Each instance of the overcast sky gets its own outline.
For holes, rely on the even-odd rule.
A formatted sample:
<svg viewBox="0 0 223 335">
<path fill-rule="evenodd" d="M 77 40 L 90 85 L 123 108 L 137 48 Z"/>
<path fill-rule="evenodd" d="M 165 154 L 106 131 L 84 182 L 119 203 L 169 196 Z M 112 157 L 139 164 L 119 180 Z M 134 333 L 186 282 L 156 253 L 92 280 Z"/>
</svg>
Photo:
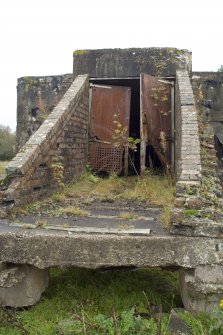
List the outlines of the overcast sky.
<svg viewBox="0 0 223 335">
<path fill-rule="evenodd" d="M 0 124 L 8 125 L 14 130 L 16 126 L 16 78 L 23 76 L 60 74 L 72 72 L 72 50 L 79 49 L 145 47 L 174 47 L 192 50 L 193 71 L 216 71 L 223 62 L 223 0 L 217 0 L 208 1 L 192 0 L 183 1 L 177 0 L 121 0 L 72 0 L 40 0 L 36 1 L 28 0 L 0 0 L 0 41 L 1 45 L 0 62 L 0 116 Z"/>
</svg>

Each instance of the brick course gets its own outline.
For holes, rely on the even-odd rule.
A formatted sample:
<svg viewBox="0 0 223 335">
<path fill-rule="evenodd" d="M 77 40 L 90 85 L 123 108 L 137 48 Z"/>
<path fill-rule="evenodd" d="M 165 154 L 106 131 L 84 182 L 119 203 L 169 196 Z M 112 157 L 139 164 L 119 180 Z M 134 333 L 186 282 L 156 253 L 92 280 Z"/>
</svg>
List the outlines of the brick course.
<svg viewBox="0 0 223 335">
<path fill-rule="evenodd" d="M 198 124 L 194 98 L 189 76 L 187 71 L 178 70 L 176 73 L 176 128 L 176 165 L 176 169 L 177 177 L 178 181 L 192 181 L 199 182 L 201 178 L 200 144 L 199 141 Z"/>
</svg>

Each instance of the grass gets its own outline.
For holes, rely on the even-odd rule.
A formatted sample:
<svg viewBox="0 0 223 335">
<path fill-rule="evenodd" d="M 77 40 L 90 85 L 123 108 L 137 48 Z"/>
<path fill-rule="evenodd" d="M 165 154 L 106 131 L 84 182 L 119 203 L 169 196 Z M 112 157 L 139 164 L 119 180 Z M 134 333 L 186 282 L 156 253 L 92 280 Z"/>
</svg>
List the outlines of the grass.
<svg viewBox="0 0 223 335">
<path fill-rule="evenodd" d="M 32 335 L 69 335 L 73 334 L 96 335 L 148 335 L 158 335 L 158 319 L 151 316 L 152 306 L 164 306 L 165 312 L 162 317 L 160 334 L 169 335 L 167 331 L 170 311 L 172 307 L 178 307 L 182 305 L 179 293 L 177 278 L 175 273 L 157 269 L 130 271 L 114 271 L 100 272 L 95 270 L 73 269 L 62 270 L 53 268 L 50 272 L 51 279 L 49 287 L 38 304 L 30 308 L 21 310 L 8 310 L 0 309 L 0 335 L 21 335 L 25 334 Z M 121 199 L 143 201 L 164 207 L 164 219 L 168 218 L 174 198 L 174 187 L 172 181 L 165 175 L 148 173 L 142 177 L 134 177 L 121 178 L 114 176 L 107 178 L 100 178 L 88 172 L 83 175 L 77 183 L 66 186 L 62 192 L 56 193 L 49 198 L 29 205 L 21 212 L 38 213 L 43 207 L 56 206 L 54 211 L 59 210 L 61 215 L 87 215 L 77 206 L 67 206 L 66 202 L 71 198 L 78 199 L 82 202 L 87 203 L 93 200 L 110 201 Z M 205 315 L 192 316 L 189 312 L 181 316 L 191 327 L 194 335 L 218 335 L 223 334 L 222 323 L 219 324 L 216 320 Z M 122 213 L 123 220 L 135 220 L 131 213 Z M 42 226 L 48 223 L 38 219 L 35 225 Z M 57 205 L 65 205 L 58 209 Z"/>
<path fill-rule="evenodd" d="M 169 315 L 172 308 L 182 306 L 178 287 L 177 274 L 172 272 L 158 269 L 148 269 L 132 271 L 125 271 L 111 270 L 107 272 L 72 268 L 64 270 L 56 269 L 50 269 L 50 284 L 39 303 L 32 307 L 19 310 L 12 310 L 0 309 L 0 335 L 69 335 L 73 334 L 96 335 L 148 335 L 169 335 L 168 330 Z M 191 327 L 193 335 L 223 335 L 222 318 L 213 318 L 204 314 L 194 315 L 184 312 L 180 317 Z M 162 306 L 163 313 L 160 319 L 153 311 L 155 306 Z M 158 326 L 160 320 L 161 332 L 158 334 Z"/>
<path fill-rule="evenodd" d="M 170 205 L 164 206 L 161 217 L 161 222 L 162 220 L 163 226 L 167 229 L 169 229 L 171 226 L 171 210 L 173 206 L 172 204 Z"/>
<path fill-rule="evenodd" d="M 81 209 L 78 207 L 68 206 L 70 207 L 61 208 L 56 211 L 56 216 L 61 216 L 65 215 L 67 216 L 84 217 L 89 216 L 89 212 L 85 211 L 86 210 Z"/>
<path fill-rule="evenodd" d="M 6 172 L 5 169 L 9 162 L 7 161 L 0 161 L 0 175 L 3 174 L 7 173 Z"/>
<path fill-rule="evenodd" d="M 194 209 L 184 209 L 184 214 L 186 218 L 188 218 L 195 217 L 199 215 L 199 211 Z"/>
<path fill-rule="evenodd" d="M 120 199 L 130 201 L 139 201 L 146 202 L 153 205 L 163 207 L 163 210 L 161 218 L 164 226 L 168 229 L 170 225 L 170 217 L 171 209 L 173 206 L 175 195 L 175 187 L 173 181 L 169 176 L 159 173 L 147 171 L 144 175 L 139 177 L 135 176 L 123 177 L 119 177 L 112 175 L 108 178 L 100 178 L 89 172 L 85 172 L 77 183 L 65 187 L 64 192 L 57 195 L 57 199 L 59 199 L 63 202 L 66 197 L 76 198 L 81 197 L 86 205 L 87 204 L 96 199 L 102 201 L 107 201 L 111 202 Z M 131 216 L 131 213 L 123 213 L 121 218 L 127 220 L 133 220 L 137 218 Z"/>
<path fill-rule="evenodd" d="M 135 220 L 137 219 L 137 215 L 135 213 L 127 212 L 122 212 L 124 213 L 120 213 L 119 218 L 123 220 L 128 220 L 132 221 L 130 220 Z"/>
<path fill-rule="evenodd" d="M 55 193 L 48 198 L 30 204 L 23 208 L 17 208 L 13 211 L 14 215 L 39 213 L 43 210 L 50 214 L 58 216 L 63 216 L 63 215 L 84 217 L 89 215 L 89 213 L 80 208 L 83 205 L 90 205 L 93 201 L 108 202 L 113 202 L 118 200 L 143 202 L 151 205 L 163 207 L 162 221 L 167 229 L 169 226 L 171 208 L 173 207 L 175 188 L 174 184 L 170 177 L 160 173 L 150 172 L 148 171 L 142 176 L 117 177 L 116 175 L 112 175 L 107 178 L 102 178 L 90 172 L 84 172 L 78 182 L 64 186 L 63 191 Z M 121 219 L 126 220 L 133 220 L 137 218 L 131 213 L 121 213 Z M 71 199 L 76 201 L 71 206 L 69 202 Z"/>
<path fill-rule="evenodd" d="M 68 198 L 71 197 L 83 197 L 85 200 L 93 197 L 103 201 L 104 200 L 109 200 L 120 199 L 131 200 L 146 201 L 159 206 L 164 206 L 171 205 L 174 200 L 174 193 L 175 189 L 172 180 L 168 177 L 164 175 L 147 172 L 143 177 L 132 176 L 126 177 L 118 177 L 113 175 L 108 178 L 102 178 L 92 175 L 93 174 L 88 172 L 83 174 L 79 181 L 66 187 L 63 194 L 57 195 L 56 199 L 64 200 L 64 196 Z"/>
<path fill-rule="evenodd" d="M 158 269 L 130 271 L 115 271 L 101 272 L 93 270 L 77 269 L 71 269 L 65 270 L 53 269 L 51 272 L 51 279 L 49 287 L 38 304 L 28 309 L 14 312 L 14 321 L 9 325 L 4 325 L 0 326 L 0 335 L 18 335 L 25 334 L 15 325 L 18 324 L 26 329 L 28 335 L 53 335 L 57 334 L 58 324 L 63 320 L 72 320 L 84 314 L 85 318 L 93 323 L 100 315 L 103 320 L 111 320 L 112 313 L 115 313 L 118 320 L 127 318 L 127 316 L 131 316 L 131 311 L 134 307 L 134 312 L 138 315 L 141 313 L 149 313 L 148 308 L 148 301 L 150 305 L 164 305 L 168 313 L 172 307 L 181 304 L 179 296 L 177 283 L 176 274 Z M 147 332 L 122 332 L 121 335 L 140 334 L 156 334 L 156 322 L 152 319 L 145 319 L 140 326 L 142 330 L 146 323 Z M 90 332 L 90 326 L 89 330 L 86 334 L 116 334 L 102 331 Z M 163 318 L 163 329 L 167 329 L 168 315 Z M 73 332 L 64 334 L 84 334 L 83 332 Z M 4 317 L 4 324 L 7 323 Z"/>
</svg>

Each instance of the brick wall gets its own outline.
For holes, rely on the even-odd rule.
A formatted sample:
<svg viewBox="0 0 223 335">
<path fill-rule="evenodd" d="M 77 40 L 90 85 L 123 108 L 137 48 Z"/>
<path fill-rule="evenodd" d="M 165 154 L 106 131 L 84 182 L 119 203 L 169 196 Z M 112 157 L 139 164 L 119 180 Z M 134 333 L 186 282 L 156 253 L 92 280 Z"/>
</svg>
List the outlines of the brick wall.
<svg viewBox="0 0 223 335">
<path fill-rule="evenodd" d="M 175 164 L 177 180 L 176 185 L 176 196 L 174 206 L 171 215 L 171 223 L 172 225 L 171 232 L 178 235 L 188 235 L 192 234 L 190 224 L 193 224 L 193 220 L 189 220 L 189 224 L 185 219 L 185 210 L 199 210 L 202 205 L 202 200 L 200 199 L 201 179 L 201 170 L 200 147 L 198 125 L 197 115 L 194 98 L 189 76 L 187 71 L 182 71 L 178 70 L 176 73 L 176 83 L 175 120 Z"/>
<path fill-rule="evenodd" d="M 4 194 L 4 203 L 15 203 L 15 205 L 21 205 L 37 199 L 41 196 L 51 193 L 58 185 L 53 175 L 52 165 L 55 160 L 63 166 L 63 178 L 64 182 L 69 182 L 79 177 L 87 162 L 88 146 L 88 130 L 89 108 L 89 84 L 87 75 L 80 75 L 74 81 L 68 90 L 58 104 L 36 132 L 31 137 L 22 149 L 10 163 L 7 169 L 7 177 L 10 181 L 8 188 Z"/>
<path fill-rule="evenodd" d="M 176 184 L 176 191 L 175 206 L 172 211 L 171 218 L 172 227 L 171 232 L 177 235 L 218 237 L 222 235 L 223 207 L 223 193 L 220 180 L 215 147 L 215 137 L 213 124 L 213 119 L 217 117 L 220 124 L 221 112 L 217 113 L 211 106 L 219 106 L 221 99 L 217 93 L 221 88 L 219 81 L 215 85 L 220 76 L 205 74 L 202 78 L 194 75 L 192 81 L 194 92 L 194 99 L 193 97 L 192 88 L 187 74 L 181 71 L 177 71 L 177 80 L 176 87 L 177 93 L 176 108 L 177 120 L 176 118 L 177 143 L 176 148 L 177 152 L 178 180 Z M 208 98 L 210 93 L 213 98 L 213 102 Z"/>
<path fill-rule="evenodd" d="M 178 181 L 200 181 L 201 175 L 200 148 L 197 115 L 196 111 L 194 98 L 189 76 L 187 71 L 177 71 L 176 76 L 176 120 L 175 118 L 176 126 L 176 155 L 175 153 L 176 161 L 176 167 L 177 177 Z"/>
</svg>

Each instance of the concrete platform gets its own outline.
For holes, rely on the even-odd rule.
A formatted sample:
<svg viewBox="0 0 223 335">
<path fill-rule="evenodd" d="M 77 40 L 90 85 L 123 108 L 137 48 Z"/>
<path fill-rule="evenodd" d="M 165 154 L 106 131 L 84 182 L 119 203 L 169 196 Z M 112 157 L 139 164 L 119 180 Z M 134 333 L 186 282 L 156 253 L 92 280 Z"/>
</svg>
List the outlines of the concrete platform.
<svg viewBox="0 0 223 335">
<path fill-rule="evenodd" d="M 172 235 L 161 226 L 159 208 L 129 208 L 101 205 L 91 207 L 87 217 L 53 216 L 52 211 L 20 216 L 13 220 L 0 220 L 0 302 L 3 306 L 20 307 L 35 304 L 40 298 L 43 291 L 47 286 L 48 282 L 47 269 L 51 267 L 66 267 L 71 266 L 89 268 L 127 267 L 144 268 L 151 267 L 174 268 L 180 270 L 180 289 L 184 305 L 190 311 L 205 311 L 210 312 L 215 308 L 219 308 L 219 302 L 223 294 L 223 239 L 216 238 L 176 236 Z M 120 216 L 124 211 L 128 213 L 130 209 L 134 219 L 124 220 Z"/>
<path fill-rule="evenodd" d="M 115 266 L 156 267 L 173 267 L 194 268 L 199 265 L 206 265 L 221 264 L 223 261 L 223 240 L 211 238 L 191 238 L 180 236 L 173 236 L 165 232 L 163 234 L 160 227 L 157 233 L 153 233 L 154 222 L 148 222 L 148 228 L 142 227 L 126 229 L 110 228 L 103 228 L 88 226 L 78 226 L 77 221 L 75 226 L 64 227 L 63 224 L 59 224 L 61 219 L 57 218 L 54 224 L 50 224 L 44 228 L 38 227 L 33 223 L 17 221 L 12 222 L 4 220 L 0 221 L 0 262 L 4 262 L 18 264 L 30 264 L 42 269 L 54 266 L 74 266 L 90 268 L 110 267 Z M 133 223 L 136 227 L 137 222 Z"/>
<path fill-rule="evenodd" d="M 49 213 L 43 211 L 42 213 L 30 215 L 23 215 L 12 221 L 2 221 L 2 224 L 8 225 L 12 228 L 15 227 L 35 229 L 35 228 L 43 225 L 46 230 L 59 230 L 63 231 L 98 234 L 114 234 L 143 235 L 152 235 L 161 236 L 170 234 L 162 226 L 160 219 L 161 210 L 157 207 L 145 208 L 141 207 L 125 206 L 119 204 L 119 206 L 104 204 L 96 204 L 89 206 L 82 206 L 80 209 L 87 213 L 84 217 L 62 214 L 59 216 L 51 210 Z"/>
<path fill-rule="evenodd" d="M 13 220 L 0 220 L 0 262 L 10 262 L 18 264 L 29 264 L 42 269 L 54 266 L 75 266 L 91 268 L 126 266 L 145 267 L 171 267 L 194 268 L 199 265 L 220 264 L 223 260 L 223 239 L 197 238 L 171 235 L 163 226 L 161 220 L 162 208 L 151 206 L 142 202 L 121 200 L 113 202 L 107 202 L 95 201 L 89 204 L 79 203 L 74 198 L 61 205 L 54 204 L 42 208 L 35 214 L 20 215 Z M 86 213 L 84 217 L 75 216 L 62 213 L 57 211 L 69 207 L 74 208 L 80 207 Z"/>
</svg>

